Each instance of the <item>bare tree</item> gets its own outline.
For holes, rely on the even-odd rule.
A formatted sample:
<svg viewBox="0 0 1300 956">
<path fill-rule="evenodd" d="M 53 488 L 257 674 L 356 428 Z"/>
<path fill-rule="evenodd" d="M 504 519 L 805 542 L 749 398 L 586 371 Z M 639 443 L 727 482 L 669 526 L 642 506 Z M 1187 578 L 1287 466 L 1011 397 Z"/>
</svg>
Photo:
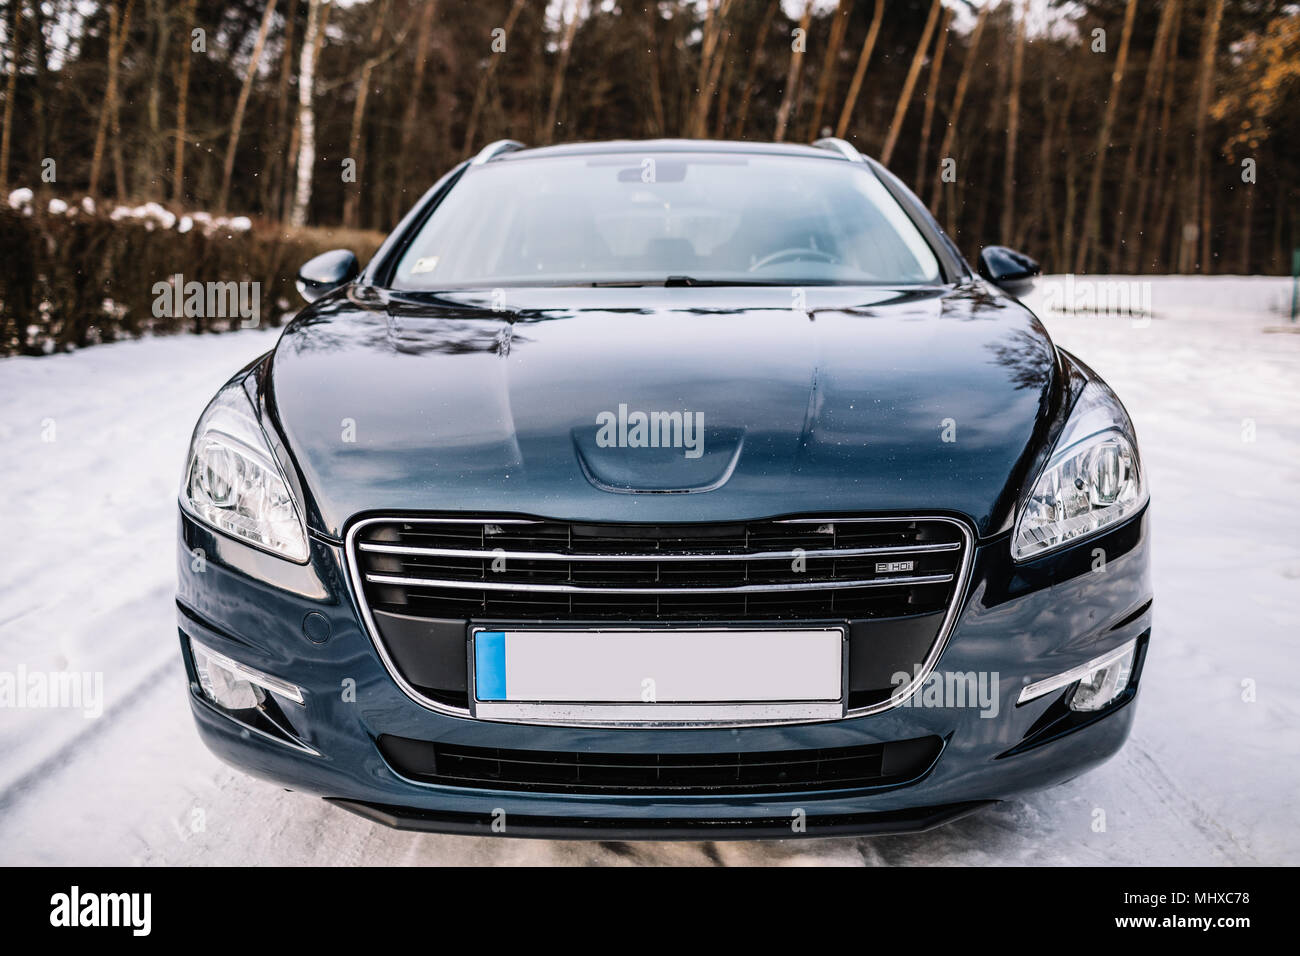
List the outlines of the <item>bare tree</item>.
<svg viewBox="0 0 1300 956">
<path fill-rule="evenodd" d="M 566 71 L 578 25 L 580 0 L 572 0 L 555 70 L 553 76 L 549 104 L 545 126 L 538 140 L 544 144 L 552 142 L 557 121 L 559 104 L 562 97 Z"/>
<path fill-rule="evenodd" d="M 343 209 L 344 224 L 350 228 L 358 227 L 359 199 L 359 187 L 365 156 L 365 148 L 362 134 L 373 71 L 384 58 L 377 54 L 371 56 L 363 63 L 358 80 L 349 136 L 348 156 L 355 163 L 356 181 L 345 195 Z M 375 8 L 370 37 L 369 50 L 373 52 L 379 49 L 393 0 L 382 0 Z"/>
<path fill-rule="evenodd" d="M 709 70 L 704 86 L 700 91 L 697 108 L 694 117 L 697 131 L 694 135 L 701 137 L 708 136 L 708 118 L 711 106 L 718 89 L 721 72 L 727 58 L 727 52 L 732 36 L 731 28 L 726 25 L 726 17 L 732 0 L 723 0 L 719 14 L 716 32 L 724 35 L 719 42 L 715 40 L 715 48 L 709 59 Z"/>
<path fill-rule="evenodd" d="M 427 68 L 431 43 L 433 22 L 437 11 L 437 0 L 421 0 L 420 12 L 416 36 L 415 57 L 401 126 L 398 159 L 403 163 L 409 163 L 411 146 L 418 117 L 425 72 Z M 394 189 L 390 214 L 393 221 L 399 218 L 405 189 Z"/>
<path fill-rule="evenodd" d="M 981 7 L 969 41 L 967 52 L 954 94 L 952 104 L 948 112 L 945 135 L 940 147 L 939 156 L 941 160 L 953 158 L 953 151 L 958 131 L 958 124 L 967 93 L 991 4 L 986 4 Z M 930 204 L 932 211 L 937 213 L 941 194 L 942 176 L 936 174 Z"/>
<path fill-rule="evenodd" d="M 710 86 L 710 79 L 716 85 L 717 73 L 714 67 L 715 60 L 721 61 L 718 55 L 720 40 L 732 0 L 717 0 L 709 4 L 703 35 L 695 96 L 687 130 L 687 136 L 701 137 L 706 134 L 709 109 L 713 92 Z"/>
<path fill-rule="evenodd" d="M 1164 64 L 1171 30 L 1181 0 L 1169 0 L 1162 7 L 1150 58 L 1146 71 L 1146 77 L 1122 177 L 1120 181 L 1120 193 L 1115 208 L 1116 218 L 1111 259 L 1111 269 L 1117 269 L 1121 258 L 1121 247 L 1129 230 L 1128 206 L 1132 186 L 1138 175 L 1139 155 L 1143 142 L 1155 133 L 1148 128 L 1149 113 L 1156 100 L 1164 73 Z M 1132 235 L 1131 242 L 1138 238 Z"/>
<path fill-rule="evenodd" d="M 666 125 L 657 41 L 657 22 L 659 18 L 657 2 L 647 2 L 645 6 L 645 27 L 648 44 L 647 49 L 650 74 L 648 84 L 651 103 L 651 114 L 653 121 L 651 132 L 655 135 L 663 135 L 666 129 Z"/>
<path fill-rule="evenodd" d="M 329 0 L 309 0 L 308 16 L 299 68 L 299 125 L 301 132 L 297 161 L 297 178 L 293 204 L 289 219 L 291 225 L 299 227 L 305 225 L 311 198 L 315 158 L 315 118 L 313 102 L 317 55 L 320 39 L 324 32 L 322 25 L 322 7 L 328 6 Z"/>
<path fill-rule="evenodd" d="M 1121 90 L 1127 60 L 1136 8 L 1138 0 L 1127 0 L 1121 41 L 1110 83 L 1110 91 L 1099 132 L 1095 157 L 1092 162 L 1092 169 L 1083 227 L 1075 260 L 1075 271 L 1081 273 L 1086 271 L 1091 259 L 1092 245 L 1099 229 L 1101 186 L 1103 170 Z"/>
<path fill-rule="evenodd" d="M 300 0 L 287 0 L 285 14 L 285 26 L 276 97 L 275 123 L 271 130 L 275 147 L 270 149 L 266 176 L 268 191 L 267 205 L 276 210 L 278 214 L 287 207 L 286 194 L 286 181 L 292 174 L 292 164 L 297 145 L 297 110 L 290 116 L 289 105 L 289 85 L 294 72 L 293 59 L 296 13 Z M 283 145 L 286 138 L 289 145 L 287 149 Z"/>
<path fill-rule="evenodd" d="M 942 4 L 940 0 L 933 0 L 923 31 L 921 39 L 918 43 L 902 89 L 882 152 L 880 162 L 885 165 L 889 164 L 900 134 L 903 122 L 928 48 L 936 26 Z"/>
<path fill-rule="evenodd" d="M 7 195 L 10 157 L 11 135 L 14 112 L 14 106 L 21 55 L 20 6 L 19 0 L 10 0 L 11 21 L 7 37 L 10 56 L 9 72 L 6 81 L 5 104 L 0 135 L 0 199 Z"/>
<path fill-rule="evenodd" d="M 821 134 L 821 121 L 825 105 L 834 76 L 838 59 L 855 0 L 838 0 L 832 23 L 831 32 L 819 77 L 812 115 L 808 127 L 807 140 L 816 140 Z"/>
<path fill-rule="evenodd" d="M 779 7 L 780 0 L 770 0 L 761 20 L 754 41 L 754 47 L 751 52 L 745 78 L 743 82 L 741 100 L 737 112 L 735 127 L 737 135 L 744 136 L 751 99 L 758 68 L 764 59 L 764 46 L 770 31 L 772 22 Z M 723 133 L 726 127 L 724 122 Z"/>
<path fill-rule="evenodd" d="M 800 71 L 812 14 L 813 0 L 806 0 L 803 14 L 799 26 L 800 34 L 792 44 L 792 49 L 783 96 L 778 112 L 774 139 L 778 142 L 783 141 L 799 87 Z"/>
<path fill-rule="evenodd" d="M 1012 60 L 1008 108 L 1008 122 L 1006 134 L 1006 156 L 1004 162 L 1004 175 L 1000 237 L 1002 243 L 1012 243 L 1016 218 L 1020 206 L 1015 200 L 1016 172 L 1016 154 L 1018 146 L 1020 103 L 1020 89 L 1022 83 L 1027 11 L 1022 1 L 1018 12 L 1016 33 Z"/>
<path fill-rule="evenodd" d="M 107 80 L 93 148 L 88 192 L 92 197 L 97 196 L 106 138 L 111 126 L 116 124 L 119 76 L 121 56 L 125 46 L 134 0 L 125 0 L 125 5 L 122 9 L 120 0 L 110 8 Z"/>
<path fill-rule="evenodd" d="M 486 69 L 482 70 L 466 126 L 466 131 L 462 151 L 467 152 L 473 148 L 480 117 L 496 67 L 500 60 L 500 55 L 494 51 L 488 58 Z M 508 45 L 510 34 L 527 0 L 513 0 L 502 29 L 502 41 Z"/>
<path fill-rule="evenodd" d="M 224 212 L 227 206 L 233 169 L 245 111 L 255 77 L 260 63 L 263 50 L 275 11 L 276 0 L 268 0 L 258 31 L 248 66 L 236 105 L 223 166 L 222 180 L 216 209 Z"/>
<path fill-rule="evenodd" d="M 1178 267 L 1180 272 L 1190 272 L 1198 268 L 1203 271 L 1209 269 L 1208 250 L 1210 219 L 1205 185 L 1206 173 L 1206 132 L 1219 32 L 1224 9 L 1224 0 L 1210 0 L 1202 30 L 1196 106 L 1196 123 L 1193 144 L 1193 178 L 1184 207 L 1192 218 L 1184 225 Z M 1200 262 L 1197 262 L 1197 238 L 1202 239 Z"/>
<path fill-rule="evenodd" d="M 188 97 L 192 55 L 192 35 L 197 0 L 186 0 L 184 7 L 184 33 L 177 84 L 177 113 L 173 167 L 173 183 L 172 200 L 174 204 L 179 205 L 184 201 L 184 168 L 187 127 Z"/>
<path fill-rule="evenodd" d="M 924 105 L 924 115 L 917 157 L 917 167 L 915 183 L 918 196 L 924 194 L 930 138 L 937 101 L 938 88 L 947 44 L 949 26 L 953 13 L 953 8 L 945 7 L 939 26 Z"/>
<path fill-rule="evenodd" d="M 167 0 L 147 0 L 149 8 L 149 20 L 153 28 L 155 45 L 150 65 L 150 75 L 146 107 L 149 135 L 147 147 L 147 162 L 137 169 L 137 182 L 142 182 L 149 195 L 154 198 L 160 198 L 162 194 L 162 174 L 166 143 L 162 128 L 161 110 L 163 65 L 167 62 L 169 42 L 172 34 Z"/>
<path fill-rule="evenodd" d="M 842 138 L 846 135 L 849 123 L 853 112 L 879 35 L 886 0 L 876 0 L 872 21 L 860 52 L 854 74 L 842 108 L 836 130 L 836 136 Z"/>
</svg>

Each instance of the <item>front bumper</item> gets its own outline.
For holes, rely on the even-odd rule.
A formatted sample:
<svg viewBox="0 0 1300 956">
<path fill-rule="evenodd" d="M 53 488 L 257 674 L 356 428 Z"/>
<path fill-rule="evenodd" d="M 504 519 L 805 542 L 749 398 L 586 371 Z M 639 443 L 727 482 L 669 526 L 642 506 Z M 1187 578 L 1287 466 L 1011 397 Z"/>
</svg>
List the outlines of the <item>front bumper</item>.
<svg viewBox="0 0 1300 956">
<path fill-rule="evenodd" d="M 625 839 L 712 839 L 888 833 L 930 828 L 995 801 L 1067 780 L 1106 760 L 1122 746 L 1134 718 L 1137 689 L 1151 625 L 1147 510 L 1104 534 L 1023 565 L 1011 563 L 1005 534 L 976 546 L 969 587 L 935 674 L 982 674 L 995 693 L 978 706 L 926 701 L 920 691 L 908 703 L 881 713 L 829 722 L 755 727 L 669 729 L 556 727 L 487 722 L 432 712 L 404 695 L 380 661 L 351 595 L 342 545 L 313 538 L 310 564 L 293 565 L 213 533 L 183 514 L 180 519 L 178 622 L 195 717 L 205 743 L 221 758 L 263 778 L 329 799 L 372 820 L 407 829 L 529 837 Z M 939 757 L 914 779 L 885 787 L 807 792 L 654 795 L 496 790 L 428 784 L 405 778 L 384 760 L 376 743 L 381 734 L 480 748 L 605 753 L 702 753 L 812 750 L 897 741 L 932 735 L 944 741 Z M 189 651 L 190 639 L 304 689 L 304 702 L 285 709 L 297 739 L 292 745 L 239 723 L 203 699 Z M 1066 688 L 1017 706 L 1022 686 L 1062 672 L 1136 639 L 1140 645 L 1129 689 L 1109 708 L 1088 716 L 1065 711 Z M 1100 547 L 1107 556 L 1101 571 L 1093 569 L 1093 554 Z"/>
</svg>

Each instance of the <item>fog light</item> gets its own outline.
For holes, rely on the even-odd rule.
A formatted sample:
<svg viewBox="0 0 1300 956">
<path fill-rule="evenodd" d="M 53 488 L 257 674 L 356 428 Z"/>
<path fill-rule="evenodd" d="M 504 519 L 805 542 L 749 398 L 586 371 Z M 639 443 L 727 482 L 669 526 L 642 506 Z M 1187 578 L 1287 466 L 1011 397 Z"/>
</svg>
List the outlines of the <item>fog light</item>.
<svg viewBox="0 0 1300 956">
<path fill-rule="evenodd" d="M 204 695 L 220 707 L 232 711 L 250 710 L 262 706 L 268 691 L 298 703 L 303 703 L 302 690 L 296 686 L 241 664 L 191 639 L 190 643 L 195 666 Z"/>
<path fill-rule="evenodd" d="M 1072 669 L 1026 686 L 1021 690 L 1017 703 L 1023 704 L 1077 682 L 1080 684 L 1069 697 L 1068 706 L 1075 711 L 1097 711 L 1110 703 L 1127 688 L 1137 647 L 1135 640 Z"/>
<path fill-rule="evenodd" d="M 1111 702 L 1127 688 L 1132 669 L 1135 646 L 1131 645 L 1122 656 L 1092 671 L 1082 679 L 1071 695 L 1068 705 L 1071 710 L 1088 712 L 1100 710 Z"/>
</svg>

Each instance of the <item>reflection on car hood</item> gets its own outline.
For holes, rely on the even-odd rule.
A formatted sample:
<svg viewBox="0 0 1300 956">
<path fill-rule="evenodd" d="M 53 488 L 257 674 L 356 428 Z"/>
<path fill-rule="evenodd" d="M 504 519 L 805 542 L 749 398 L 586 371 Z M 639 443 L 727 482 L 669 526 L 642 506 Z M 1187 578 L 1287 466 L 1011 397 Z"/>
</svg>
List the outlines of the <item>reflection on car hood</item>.
<svg viewBox="0 0 1300 956">
<path fill-rule="evenodd" d="M 337 537 L 361 513 L 420 512 L 514 513 L 593 521 L 719 521 L 797 513 L 956 513 L 970 518 L 982 535 L 1003 530 L 1042 434 L 1059 376 L 1055 350 L 1037 319 L 1021 305 L 978 283 L 960 288 L 820 287 L 525 289 L 414 295 L 351 290 L 324 298 L 288 326 L 272 358 L 270 408 L 303 477 L 311 526 Z M 638 428 L 638 412 L 653 417 L 654 429 Z M 651 448 L 650 431 L 664 440 Z"/>
</svg>

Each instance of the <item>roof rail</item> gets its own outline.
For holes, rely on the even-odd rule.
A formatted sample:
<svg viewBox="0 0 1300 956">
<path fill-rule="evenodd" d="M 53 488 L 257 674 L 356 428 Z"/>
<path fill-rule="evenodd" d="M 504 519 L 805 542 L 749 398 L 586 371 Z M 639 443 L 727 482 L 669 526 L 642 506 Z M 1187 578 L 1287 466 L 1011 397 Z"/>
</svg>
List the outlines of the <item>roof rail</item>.
<svg viewBox="0 0 1300 956">
<path fill-rule="evenodd" d="M 820 138 L 811 144 L 815 147 L 830 150 L 838 153 L 851 162 L 864 163 L 865 159 L 854 146 L 843 139 L 835 137 Z"/>
<path fill-rule="evenodd" d="M 476 166 L 482 165 L 502 154 L 525 148 L 524 144 L 514 140 L 502 139 L 486 145 L 473 159 L 469 165 Z"/>
</svg>

